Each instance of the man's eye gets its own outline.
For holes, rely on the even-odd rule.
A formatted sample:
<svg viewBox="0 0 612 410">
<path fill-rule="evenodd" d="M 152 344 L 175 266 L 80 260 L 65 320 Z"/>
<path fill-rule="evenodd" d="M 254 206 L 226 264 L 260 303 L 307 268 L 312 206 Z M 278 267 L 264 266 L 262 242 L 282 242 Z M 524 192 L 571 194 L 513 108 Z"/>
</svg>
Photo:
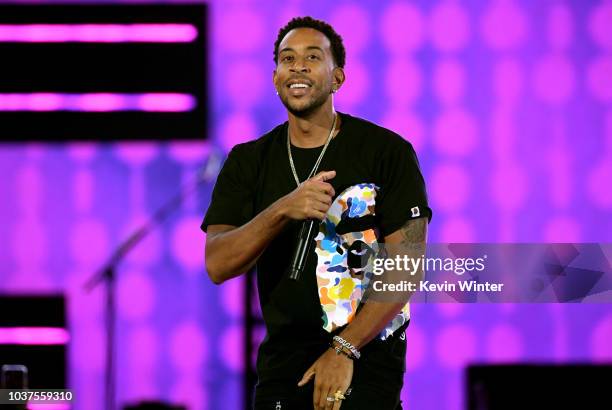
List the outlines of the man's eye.
<svg viewBox="0 0 612 410">
<path fill-rule="evenodd" d="M 316 55 L 310 55 L 309 58 L 312 59 L 317 59 L 320 58 Z"/>
<path fill-rule="evenodd" d="M 290 61 L 292 58 L 292 56 L 286 56 L 282 58 L 282 61 Z"/>
</svg>

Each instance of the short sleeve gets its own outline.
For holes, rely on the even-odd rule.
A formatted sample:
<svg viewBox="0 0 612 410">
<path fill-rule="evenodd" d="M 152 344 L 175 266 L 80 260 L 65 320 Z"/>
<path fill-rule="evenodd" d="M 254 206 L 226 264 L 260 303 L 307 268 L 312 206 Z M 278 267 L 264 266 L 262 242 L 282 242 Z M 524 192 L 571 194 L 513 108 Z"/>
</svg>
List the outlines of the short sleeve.
<svg viewBox="0 0 612 410">
<path fill-rule="evenodd" d="M 248 222 L 253 216 L 253 196 L 252 171 L 246 162 L 249 160 L 245 156 L 247 150 L 243 150 L 241 146 L 237 145 L 230 152 L 217 178 L 213 191 L 209 206 L 201 226 L 202 231 L 206 231 L 209 225 L 222 224 L 240 226 Z"/>
<path fill-rule="evenodd" d="M 411 144 L 399 136 L 394 134 L 384 149 L 379 161 L 381 186 L 379 198 L 376 207 L 376 212 L 379 226 L 383 236 L 387 236 L 400 228 L 410 219 L 425 217 L 430 221 L 432 216 L 432 212 L 428 204 L 425 182 L 421 172 L 416 154 Z"/>
</svg>

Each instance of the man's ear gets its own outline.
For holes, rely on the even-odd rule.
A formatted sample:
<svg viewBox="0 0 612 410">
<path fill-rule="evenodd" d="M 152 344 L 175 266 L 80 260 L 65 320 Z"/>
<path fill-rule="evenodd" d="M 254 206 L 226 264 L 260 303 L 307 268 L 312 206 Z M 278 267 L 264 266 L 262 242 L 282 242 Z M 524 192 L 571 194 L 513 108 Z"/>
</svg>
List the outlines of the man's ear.
<svg viewBox="0 0 612 410">
<path fill-rule="evenodd" d="M 277 79 L 277 73 L 275 68 L 272 73 L 272 77 L 273 85 L 275 89 L 275 90 L 278 94 Z"/>
<path fill-rule="evenodd" d="M 340 67 L 335 67 L 333 71 L 333 76 L 334 78 L 333 82 L 333 86 L 332 88 L 336 91 L 338 91 L 341 87 L 345 81 L 346 78 L 345 75 L 344 69 Z"/>
</svg>

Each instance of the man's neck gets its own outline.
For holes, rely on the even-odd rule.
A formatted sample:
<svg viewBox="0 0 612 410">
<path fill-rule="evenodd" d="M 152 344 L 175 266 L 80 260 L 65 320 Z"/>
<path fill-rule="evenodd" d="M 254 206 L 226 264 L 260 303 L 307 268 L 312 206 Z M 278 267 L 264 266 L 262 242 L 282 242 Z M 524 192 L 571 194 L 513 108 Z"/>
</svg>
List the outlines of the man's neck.
<svg viewBox="0 0 612 410">
<path fill-rule="evenodd" d="M 303 148 L 312 148 L 324 145 L 327 140 L 333 124 L 336 113 L 332 106 L 327 107 L 323 107 L 307 116 L 299 116 L 289 113 L 289 134 L 291 139 L 291 143 L 295 146 Z M 336 134 L 340 127 L 340 117 L 338 116 L 336 123 Z"/>
</svg>

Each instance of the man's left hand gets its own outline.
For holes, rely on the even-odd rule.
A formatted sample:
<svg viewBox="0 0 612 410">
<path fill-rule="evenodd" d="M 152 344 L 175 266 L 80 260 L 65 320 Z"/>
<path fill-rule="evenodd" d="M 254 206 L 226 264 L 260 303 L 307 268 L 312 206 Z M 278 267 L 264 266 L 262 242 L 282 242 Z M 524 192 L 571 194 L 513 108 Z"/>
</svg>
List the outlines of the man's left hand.
<svg viewBox="0 0 612 410">
<path fill-rule="evenodd" d="M 344 394 L 350 386 L 353 374 L 353 361 L 343 354 L 337 354 L 333 349 L 328 349 L 325 353 L 318 358 L 315 362 L 304 374 L 297 386 L 303 386 L 314 377 L 314 388 L 313 403 L 314 409 L 323 410 L 331 409 L 336 410 L 340 408 L 342 400 L 334 401 L 327 401 L 327 397 L 333 397 L 337 390 Z"/>
</svg>

